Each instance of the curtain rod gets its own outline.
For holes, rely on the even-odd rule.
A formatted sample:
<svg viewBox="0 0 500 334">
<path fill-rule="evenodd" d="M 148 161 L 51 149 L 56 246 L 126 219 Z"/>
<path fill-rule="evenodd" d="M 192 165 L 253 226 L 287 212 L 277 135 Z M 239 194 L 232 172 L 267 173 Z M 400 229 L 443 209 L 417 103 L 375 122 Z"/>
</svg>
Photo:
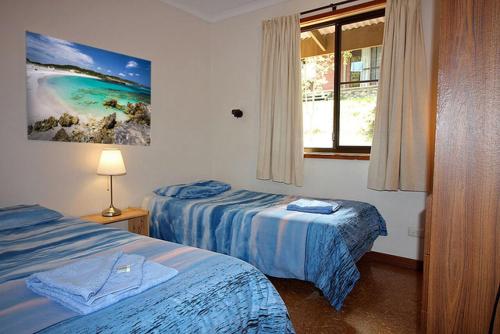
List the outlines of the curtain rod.
<svg viewBox="0 0 500 334">
<path fill-rule="evenodd" d="M 312 13 L 318 11 L 324 10 L 330 8 L 331 8 L 331 11 L 335 11 L 337 8 L 335 7 L 342 5 L 358 1 L 361 1 L 359 0 L 347 0 L 339 2 L 336 3 L 332 3 L 328 5 L 324 6 L 309 10 L 304 11 L 300 13 L 300 15 L 304 15 Z"/>
</svg>

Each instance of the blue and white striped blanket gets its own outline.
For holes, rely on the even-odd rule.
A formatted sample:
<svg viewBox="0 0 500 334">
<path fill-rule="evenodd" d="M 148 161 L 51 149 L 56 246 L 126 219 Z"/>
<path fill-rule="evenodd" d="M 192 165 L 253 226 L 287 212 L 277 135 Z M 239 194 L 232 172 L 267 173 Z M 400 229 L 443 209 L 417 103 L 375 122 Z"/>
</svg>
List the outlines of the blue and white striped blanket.
<svg viewBox="0 0 500 334">
<path fill-rule="evenodd" d="M 211 252 L 140 236 L 128 232 L 70 218 L 61 219 L 31 226 L 8 229 L 0 232 L 0 333 L 31 333 L 35 332 L 66 333 L 141 333 L 152 332 L 175 333 L 294 333 L 285 305 L 276 290 L 264 275 L 243 261 Z M 82 316 L 44 297 L 35 294 L 26 287 L 24 280 L 30 274 L 59 267 L 74 260 L 95 254 L 112 254 L 118 251 L 145 256 L 147 259 L 176 269 L 179 273 L 167 282 L 93 313 Z"/>
<path fill-rule="evenodd" d="M 298 197 L 239 190 L 225 193 L 211 198 L 186 200 L 165 196 L 152 195 L 145 204 L 150 210 L 150 236 L 158 238 L 210 250 L 236 257 L 250 263 L 267 275 L 285 278 L 294 278 L 313 282 L 338 311 L 341 307 L 344 300 L 361 276 L 355 264 L 365 252 L 371 249 L 374 241 L 379 235 L 387 235 L 385 222 L 375 207 L 366 203 L 342 200 L 334 200 L 342 206 L 332 214 L 328 215 L 289 211 L 285 209 L 287 205 Z"/>
</svg>

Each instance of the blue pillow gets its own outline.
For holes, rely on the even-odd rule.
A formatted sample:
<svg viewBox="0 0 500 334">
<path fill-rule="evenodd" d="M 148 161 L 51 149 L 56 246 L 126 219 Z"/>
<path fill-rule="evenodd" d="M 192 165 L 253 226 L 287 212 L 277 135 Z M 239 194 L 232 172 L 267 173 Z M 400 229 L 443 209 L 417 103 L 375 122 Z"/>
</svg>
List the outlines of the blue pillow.
<svg viewBox="0 0 500 334">
<path fill-rule="evenodd" d="M 20 205 L 18 206 L 0 208 L 0 231 L 2 231 L 15 228 L 31 226 L 52 221 L 57 220 L 63 217 L 62 213 L 37 205 Z"/>
<path fill-rule="evenodd" d="M 221 183 L 215 187 L 215 185 L 203 186 L 196 186 L 186 187 L 180 190 L 175 197 L 181 199 L 193 199 L 213 197 L 231 189 L 231 185 Z"/>
<path fill-rule="evenodd" d="M 178 193 L 181 188 L 188 186 L 185 184 L 177 184 L 179 185 L 174 185 L 162 187 L 157 189 L 153 191 L 154 193 L 160 196 L 166 196 L 173 197 Z"/>
<path fill-rule="evenodd" d="M 182 184 L 164 187 L 158 189 L 154 191 L 157 195 L 175 197 L 181 199 L 190 199 L 205 198 L 215 196 L 220 194 L 231 189 L 231 187 L 229 184 L 218 181 L 212 180 L 207 181 L 200 181 L 188 184 Z"/>
</svg>

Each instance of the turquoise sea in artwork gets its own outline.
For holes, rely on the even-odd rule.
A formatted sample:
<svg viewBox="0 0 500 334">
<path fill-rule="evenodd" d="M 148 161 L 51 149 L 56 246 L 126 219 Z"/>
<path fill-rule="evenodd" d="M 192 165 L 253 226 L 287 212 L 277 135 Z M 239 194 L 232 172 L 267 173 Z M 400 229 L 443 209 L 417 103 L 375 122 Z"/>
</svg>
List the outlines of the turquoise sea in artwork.
<svg viewBox="0 0 500 334">
<path fill-rule="evenodd" d="M 104 102 L 111 99 L 115 99 L 121 105 L 125 106 L 129 103 L 134 103 L 141 102 L 150 105 L 150 100 L 151 92 L 149 88 L 141 86 L 123 84 L 111 82 L 94 78 L 68 75 L 66 76 L 50 76 L 44 79 L 44 84 L 58 97 L 60 101 L 73 110 L 76 114 L 100 118 L 117 112 L 117 119 L 126 119 L 126 115 L 121 111 L 114 108 L 105 107 Z"/>
</svg>

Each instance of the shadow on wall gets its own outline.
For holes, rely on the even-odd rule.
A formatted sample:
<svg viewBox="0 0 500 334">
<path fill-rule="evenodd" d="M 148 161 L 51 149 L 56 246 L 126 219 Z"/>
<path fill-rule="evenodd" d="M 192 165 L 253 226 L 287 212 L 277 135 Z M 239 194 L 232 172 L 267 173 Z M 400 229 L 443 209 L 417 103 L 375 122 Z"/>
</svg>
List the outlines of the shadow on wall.
<svg viewBox="0 0 500 334">
<path fill-rule="evenodd" d="M 417 248 L 418 259 L 423 259 L 424 257 L 424 240 L 425 235 L 426 221 L 427 209 L 425 209 L 419 213 L 419 220 L 418 224 L 417 229 L 421 231 L 421 235 L 419 238 Z"/>
</svg>

